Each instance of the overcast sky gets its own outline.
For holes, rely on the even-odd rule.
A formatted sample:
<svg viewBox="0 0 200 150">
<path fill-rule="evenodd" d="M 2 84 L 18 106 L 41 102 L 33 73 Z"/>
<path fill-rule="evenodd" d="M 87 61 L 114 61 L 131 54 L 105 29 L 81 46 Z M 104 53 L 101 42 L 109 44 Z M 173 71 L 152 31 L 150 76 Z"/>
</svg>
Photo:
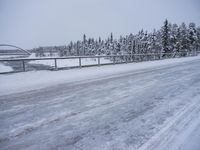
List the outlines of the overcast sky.
<svg viewBox="0 0 200 150">
<path fill-rule="evenodd" d="M 98 38 L 100 36 L 105 39 L 112 31 L 115 38 L 124 35 L 131 33 L 136 33 L 142 28 L 151 32 L 154 28 L 158 29 L 166 18 L 173 23 L 190 22 L 194 22 L 198 25 L 200 25 L 200 0 L 0 0 L 0 44 L 12 44 L 24 48 L 30 48 L 49 45 L 61 45 L 68 44 L 68 42 L 82 39 L 82 35 L 85 33 L 88 37 Z"/>
</svg>

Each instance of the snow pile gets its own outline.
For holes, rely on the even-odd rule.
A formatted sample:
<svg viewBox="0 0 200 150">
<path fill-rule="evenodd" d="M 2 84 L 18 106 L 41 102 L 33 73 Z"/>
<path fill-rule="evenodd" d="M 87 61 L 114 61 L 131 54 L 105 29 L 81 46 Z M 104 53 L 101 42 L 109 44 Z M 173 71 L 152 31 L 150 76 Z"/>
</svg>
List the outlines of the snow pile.
<svg viewBox="0 0 200 150">
<path fill-rule="evenodd" d="M 14 70 L 9 66 L 3 65 L 5 64 L 0 63 L 0 73 L 5 72 L 9 72 Z"/>
<path fill-rule="evenodd" d="M 36 71 L 24 72 L 12 74 L 6 74 L 0 75 L 0 83 L 4 86 L 0 86 L 0 95 L 5 95 L 18 92 L 22 92 L 30 90 L 33 90 L 64 83 L 69 83 L 71 82 L 95 79 L 95 80 L 101 78 L 111 78 L 108 76 L 120 76 L 120 74 L 127 73 L 125 74 L 132 73 L 138 73 L 134 71 L 138 71 L 140 72 L 145 69 L 159 69 L 159 67 L 163 67 L 167 66 L 168 67 L 171 65 L 175 65 L 178 63 L 188 62 L 198 60 L 200 59 L 200 56 L 195 56 L 197 57 L 178 58 L 162 60 L 145 62 L 138 63 L 122 64 L 106 66 L 88 68 L 80 69 L 79 68 L 71 70 L 51 71 Z"/>
</svg>

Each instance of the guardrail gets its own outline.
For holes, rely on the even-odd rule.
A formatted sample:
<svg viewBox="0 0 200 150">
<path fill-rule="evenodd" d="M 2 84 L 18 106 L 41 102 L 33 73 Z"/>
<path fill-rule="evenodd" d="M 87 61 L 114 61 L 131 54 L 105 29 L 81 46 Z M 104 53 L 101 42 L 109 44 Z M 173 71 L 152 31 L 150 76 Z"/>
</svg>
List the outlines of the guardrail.
<svg viewBox="0 0 200 150">
<path fill-rule="evenodd" d="M 54 61 L 54 65 L 48 68 L 48 69 L 53 70 L 65 69 L 74 68 L 78 68 L 93 66 L 97 66 L 115 64 L 128 63 L 146 61 L 156 60 L 170 58 L 184 57 L 189 56 L 193 56 L 197 55 L 196 51 L 194 52 L 195 51 L 191 52 L 187 52 L 171 53 L 158 53 L 142 54 L 122 55 L 115 55 L 95 56 L 73 56 L 65 57 L 45 58 L 25 58 L 5 59 L 0 59 L 0 62 L 7 63 L 7 65 L 13 65 L 18 67 L 18 71 L 16 68 L 15 70 L 11 72 L 23 72 L 28 71 L 28 69 L 31 65 L 28 63 L 31 61 L 35 61 L 39 60 L 43 61 L 48 60 Z M 74 59 L 78 60 L 78 64 L 74 66 L 61 67 L 58 65 L 58 61 L 64 59 Z M 95 62 L 97 63 L 86 65 L 82 64 L 82 60 L 88 58 L 95 59 Z M 101 61 L 102 58 L 109 60 L 110 61 L 106 63 Z M 42 69 L 38 69 L 41 70 L 45 70 L 44 68 Z M 33 70 L 37 70 L 37 66 L 36 68 Z M 6 73 L 4 72 L 0 72 L 1 73 Z M 22 69 L 19 70 L 19 67 L 20 68 Z"/>
</svg>

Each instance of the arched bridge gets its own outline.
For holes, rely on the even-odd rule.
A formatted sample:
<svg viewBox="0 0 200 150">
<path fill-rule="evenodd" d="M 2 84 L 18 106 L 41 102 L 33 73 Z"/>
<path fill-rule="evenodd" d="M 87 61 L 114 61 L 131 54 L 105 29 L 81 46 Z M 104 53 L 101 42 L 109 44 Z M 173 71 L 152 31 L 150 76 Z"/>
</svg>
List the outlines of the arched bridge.
<svg viewBox="0 0 200 150">
<path fill-rule="evenodd" d="M 15 52 L 11 52 L 11 50 L 8 51 L 10 52 L 6 52 L 6 50 L 2 51 L 4 50 L 0 50 L 0 55 L 31 55 L 31 53 L 30 52 L 19 47 L 14 45 L 6 44 L 0 44 L 0 47 L 10 47 L 15 48 L 19 51 Z"/>
</svg>

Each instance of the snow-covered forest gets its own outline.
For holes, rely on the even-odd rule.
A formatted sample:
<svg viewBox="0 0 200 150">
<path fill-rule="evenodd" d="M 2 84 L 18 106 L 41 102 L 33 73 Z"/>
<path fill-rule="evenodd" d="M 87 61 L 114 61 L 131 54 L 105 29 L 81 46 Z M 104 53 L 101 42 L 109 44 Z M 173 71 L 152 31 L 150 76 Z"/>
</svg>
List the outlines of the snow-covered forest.
<svg viewBox="0 0 200 150">
<path fill-rule="evenodd" d="M 131 33 L 125 36 L 120 36 L 119 38 L 115 38 L 112 32 L 107 39 L 103 39 L 100 37 L 97 39 L 87 37 L 84 33 L 83 38 L 84 39 L 74 42 L 71 41 L 68 45 L 64 46 L 57 46 L 46 48 L 50 53 L 50 57 L 56 51 L 58 54 L 58 56 L 74 56 L 97 55 L 113 55 L 136 54 L 141 54 L 158 53 L 162 52 L 163 54 L 168 53 L 174 53 L 181 52 L 185 53 L 200 49 L 200 27 L 197 27 L 195 23 L 190 23 L 187 25 L 183 23 L 179 25 L 170 23 L 166 18 L 161 28 L 157 30 L 155 29 L 151 32 L 146 31 L 142 29 L 136 34 Z M 36 56 L 45 56 L 44 51 L 45 53 L 45 47 L 41 47 L 34 49 Z"/>
</svg>

